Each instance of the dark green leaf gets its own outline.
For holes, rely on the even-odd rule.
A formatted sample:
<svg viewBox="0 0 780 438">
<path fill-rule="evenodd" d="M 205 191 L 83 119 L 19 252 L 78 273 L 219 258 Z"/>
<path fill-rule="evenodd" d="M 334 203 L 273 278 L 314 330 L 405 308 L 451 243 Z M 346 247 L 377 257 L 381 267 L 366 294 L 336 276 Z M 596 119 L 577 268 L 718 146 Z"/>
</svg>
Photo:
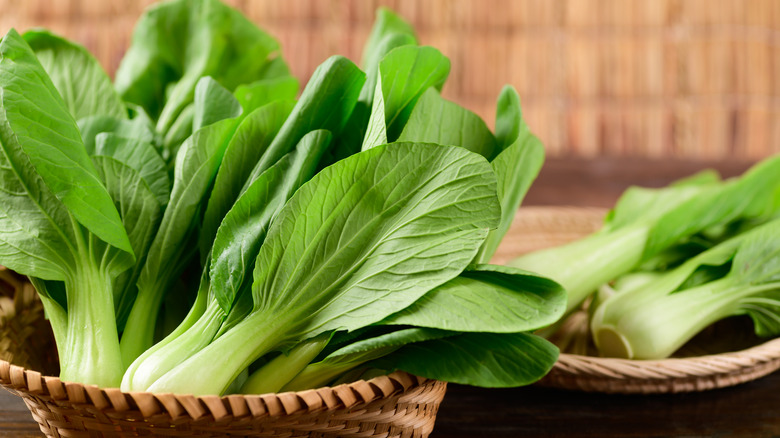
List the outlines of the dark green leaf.
<svg viewBox="0 0 780 438">
<path fill-rule="evenodd" d="M 332 56 L 316 69 L 293 110 L 276 136 L 253 170 L 247 181 L 252 181 L 287 153 L 292 150 L 304 135 L 314 130 L 323 129 L 337 135 L 345 125 L 354 107 L 365 79 L 365 74 L 350 61 L 342 56 Z"/>
<path fill-rule="evenodd" d="M 388 370 L 403 370 L 419 376 L 456 383 L 485 387 L 513 387 L 531 384 L 548 373 L 558 358 L 558 349 L 551 343 L 540 337 L 525 333 L 465 333 L 456 336 L 410 344 L 378 361 L 376 365 Z"/>
<path fill-rule="evenodd" d="M 199 239 L 199 246 L 203 261 L 210 252 L 217 230 L 225 215 L 235 202 L 245 184 L 249 183 L 248 178 L 257 162 L 263 155 L 293 108 L 294 103 L 287 101 L 276 101 L 254 111 L 242 120 L 228 146 L 211 190 L 201 227 Z"/>
<path fill-rule="evenodd" d="M 230 311 L 233 302 L 240 289 L 251 273 L 255 258 L 264 240 L 271 221 L 292 195 L 302 184 L 312 177 L 323 151 L 328 147 L 332 136 L 326 131 L 313 131 L 305 136 L 294 151 L 284 157 L 252 183 L 236 202 L 224 218 L 214 238 L 210 275 L 215 296 L 220 305 L 226 313 Z"/>
</svg>

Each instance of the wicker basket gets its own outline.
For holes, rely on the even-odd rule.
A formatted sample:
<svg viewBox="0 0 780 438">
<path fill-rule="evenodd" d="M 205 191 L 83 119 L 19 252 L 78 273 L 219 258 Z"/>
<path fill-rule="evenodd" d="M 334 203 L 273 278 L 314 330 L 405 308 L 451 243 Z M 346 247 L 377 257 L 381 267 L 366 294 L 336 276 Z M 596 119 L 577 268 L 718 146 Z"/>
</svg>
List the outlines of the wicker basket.
<svg viewBox="0 0 780 438">
<path fill-rule="evenodd" d="M 105 389 L 94 386 L 63 382 L 59 378 L 46 376 L 57 374 L 56 357 L 50 329 L 43 317 L 43 310 L 32 286 L 17 275 L 0 267 L 0 349 L 0 385 L 22 397 L 43 432 L 49 437 L 218 436 L 298 437 L 427 437 L 432 431 L 437 412 L 446 390 L 446 383 L 417 377 L 402 372 L 349 384 L 306 391 L 261 395 L 202 396 L 141 393 L 124 393 L 117 389 Z"/>
<path fill-rule="evenodd" d="M 611 393 L 663 393 L 699 391 L 730 386 L 760 378 L 780 368 L 780 339 L 762 341 L 752 336 L 752 327 L 732 327 L 745 321 L 726 321 L 724 326 L 715 326 L 681 349 L 678 354 L 683 356 L 660 360 L 636 360 L 596 357 L 592 346 L 588 346 L 587 319 L 586 312 L 582 311 L 569 318 L 554 337 L 568 338 L 570 349 L 577 351 L 586 351 L 588 355 L 562 353 L 551 372 L 541 381 L 541 385 L 574 390 Z M 591 208 L 551 207 L 523 207 L 497 254 L 497 262 L 503 262 L 512 256 L 538 249 L 568 242 L 598 229 L 606 210 Z M 709 350 L 723 351 L 716 354 L 701 354 Z"/>
</svg>

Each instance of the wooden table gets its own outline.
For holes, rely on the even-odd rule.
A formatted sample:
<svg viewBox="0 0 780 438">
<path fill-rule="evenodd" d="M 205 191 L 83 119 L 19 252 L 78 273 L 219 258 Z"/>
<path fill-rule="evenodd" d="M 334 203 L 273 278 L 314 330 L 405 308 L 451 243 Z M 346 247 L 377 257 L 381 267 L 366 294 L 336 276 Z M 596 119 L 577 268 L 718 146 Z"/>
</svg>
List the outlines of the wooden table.
<svg viewBox="0 0 780 438">
<path fill-rule="evenodd" d="M 740 437 L 765 437 L 780 436 L 780 372 L 756 381 L 735 387 L 701 393 L 647 396 L 622 396 L 563 391 L 535 386 L 513 389 L 485 389 L 451 385 L 438 416 L 433 438 L 484 437 L 651 437 L 664 436 L 687 437 L 731 436 Z M 679 161 L 657 161 L 614 159 L 585 160 L 555 159 L 547 162 L 526 198 L 525 205 L 566 205 L 610 207 L 628 185 L 659 186 L 707 167 L 716 168 L 724 176 L 734 176 L 744 171 L 751 163 L 695 163 Z M 0 392 L 0 436 L 19 437 L 40 436 L 37 426 L 20 399 L 5 392 Z"/>
</svg>

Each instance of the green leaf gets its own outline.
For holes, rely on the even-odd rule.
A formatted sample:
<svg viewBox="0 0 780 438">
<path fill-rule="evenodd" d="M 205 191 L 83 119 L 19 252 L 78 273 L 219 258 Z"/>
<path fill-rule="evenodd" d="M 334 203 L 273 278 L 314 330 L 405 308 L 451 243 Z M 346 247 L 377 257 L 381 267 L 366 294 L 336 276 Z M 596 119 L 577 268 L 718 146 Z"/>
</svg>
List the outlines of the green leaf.
<svg viewBox="0 0 780 438">
<path fill-rule="evenodd" d="M 252 270 L 255 260 L 272 220 L 296 190 L 313 176 L 320 157 L 331 141 L 331 134 L 326 131 L 313 131 L 305 136 L 295 150 L 271 167 L 249 186 L 226 215 L 216 234 L 214 241 L 210 274 L 212 281 L 212 289 L 218 302 L 226 313 L 230 311 L 233 301 Z"/>
<path fill-rule="evenodd" d="M 196 84 L 193 105 L 194 112 L 193 115 L 193 131 L 197 131 L 203 127 L 224 119 L 239 117 L 242 111 L 242 107 L 231 92 L 210 77 L 207 76 L 200 79 Z"/>
<path fill-rule="evenodd" d="M 313 130 L 322 129 L 329 131 L 334 135 L 338 135 L 349 118 L 354 107 L 365 79 L 365 74 L 350 61 L 342 56 L 332 56 L 316 69 L 291 113 L 278 133 L 258 163 L 257 163 L 247 181 L 252 181 L 295 147 L 302 137 Z"/>
<path fill-rule="evenodd" d="M 210 252 L 217 230 L 225 215 L 235 202 L 244 186 L 248 183 L 248 178 L 257 162 L 263 155 L 293 108 L 294 103 L 287 101 L 277 101 L 264 106 L 252 112 L 242 120 L 228 145 L 211 190 L 202 222 L 199 239 L 199 246 L 203 261 Z"/>
<path fill-rule="evenodd" d="M 377 8 L 375 21 L 368 39 L 364 47 L 361 61 L 361 65 L 368 71 L 372 66 L 378 64 L 388 51 L 382 49 L 382 45 L 386 44 L 387 38 L 396 35 L 402 35 L 410 39 L 410 44 L 416 44 L 416 39 L 413 27 L 407 22 L 388 8 L 384 7 Z"/>
<path fill-rule="evenodd" d="M 3 114 L 4 136 L 14 136 L 13 140 L 3 140 L 16 142 L 47 186 L 81 224 L 102 240 L 118 248 L 132 253 L 129 242 L 111 198 L 100 181 L 85 149 L 77 126 L 51 81 L 28 45 L 15 31 L 11 30 L 0 42 L 0 110 Z"/>
<path fill-rule="evenodd" d="M 513 145 L 521 135 L 525 135 L 528 131 L 528 127 L 522 117 L 522 113 L 519 96 L 516 90 L 510 85 L 505 85 L 501 91 L 497 100 L 495 134 L 497 149 L 499 152 Z"/>
<path fill-rule="evenodd" d="M 544 147 L 539 139 L 526 130 L 515 142 L 500 152 L 491 163 L 498 182 L 498 193 L 502 208 L 502 216 L 501 221 L 497 229 L 491 230 L 477 257 L 477 262 L 486 263 L 490 261 L 512 223 L 525 195 L 541 169 L 545 158 Z"/>
<path fill-rule="evenodd" d="M 24 33 L 23 37 L 30 46 L 46 72 L 51 79 L 74 119 L 78 120 L 90 116 L 108 116 L 123 120 L 128 118 L 128 109 L 114 89 L 110 79 L 98 62 L 84 47 L 44 30 L 32 30 Z"/>
<path fill-rule="evenodd" d="M 366 130 L 372 110 L 373 103 L 379 77 L 378 70 L 381 59 L 394 48 L 406 45 L 416 45 L 417 43 L 412 27 L 388 9 L 380 8 L 377 12 L 377 16 L 369 40 L 365 46 L 361 64 L 366 74 L 366 81 L 363 87 L 359 98 L 345 128 L 337 139 L 332 152 L 327 156 L 327 160 L 321 167 L 326 166 L 360 151 L 366 134 Z M 384 133 L 384 113 L 381 118 L 375 118 L 380 122 Z M 384 103 L 382 102 L 382 111 L 384 111 Z M 380 87 L 378 95 L 382 95 Z"/>
<path fill-rule="evenodd" d="M 157 4 L 146 10 L 136 24 L 131 44 L 117 71 L 115 85 L 121 96 L 127 101 L 140 105 L 154 118 L 158 120 L 157 129 L 159 133 L 166 133 L 184 108 L 193 101 L 196 83 L 202 76 L 211 76 L 228 90 L 234 90 L 238 85 L 255 81 L 279 72 L 279 67 L 270 68 L 270 64 L 277 64 L 279 46 L 277 41 L 257 27 L 239 12 L 216 0 L 176 0 Z"/>
<path fill-rule="evenodd" d="M 5 266 L 21 274 L 51 280 L 63 280 L 69 271 L 73 270 L 76 264 L 74 243 L 76 239 L 71 225 L 72 219 L 65 207 L 46 186 L 22 150 L 14 133 L 9 127 L 5 118 L 6 109 L 0 112 L 0 264 Z"/>
<path fill-rule="evenodd" d="M 483 239 L 487 228 L 494 226 L 500 211 L 494 191 L 494 176 L 484 160 L 462 149 L 435 145 L 399 143 L 373 149 L 344 160 L 324 170 L 297 192 L 273 224 L 257 259 L 253 291 L 257 310 L 263 314 L 297 315 L 291 323 L 302 327 L 289 332 L 293 337 L 299 329 L 309 337 L 328 330 L 355 329 L 376 321 L 409 305 L 429 290 L 456 276 L 469 263 L 463 261 Z M 349 318 L 344 318 L 343 302 L 350 302 Z M 307 327 L 316 327 L 315 333 L 308 333 Z M 294 309 L 288 306 L 298 303 Z"/>
<path fill-rule="evenodd" d="M 170 180 L 167 170 L 167 166 L 152 145 L 142 140 L 128 138 L 109 133 L 101 133 L 96 138 L 96 147 L 93 156 L 103 156 L 112 157 L 135 170 L 146 184 L 161 206 L 167 205 L 171 194 Z"/>
<path fill-rule="evenodd" d="M 156 140 L 153 131 L 153 125 L 149 125 L 147 120 L 142 117 L 137 117 L 130 120 L 119 119 L 111 116 L 105 116 L 97 115 L 83 118 L 78 120 L 77 122 L 84 144 L 86 150 L 89 155 L 93 155 L 95 150 L 96 138 L 100 133 L 110 133 L 120 137 L 137 140 L 151 144 Z"/>
<path fill-rule="evenodd" d="M 403 370 L 415 375 L 454 383 L 486 387 L 513 387 L 531 384 L 548 373 L 558 358 L 558 349 L 551 343 L 540 337 L 525 333 L 465 333 L 456 336 L 410 344 L 376 362 L 376 366 L 389 370 Z"/>
<path fill-rule="evenodd" d="M 382 324 L 406 325 L 464 332 L 516 333 L 536 330 L 556 322 L 565 312 L 567 300 L 566 292 L 554 281 L 520 270 L 496 265 L 477 265 L 466 270 L 461 275 L 430 291 L 410 306 L 384 320 Z"/>
<path fill-rule="evenodd" d="M 486 124 L 479 116 L 452 102 L 443 99 L 435 89 L 429 88 L 420 97 L 398 139 L 400 141 L 428 142 L 446 145 L 463 147 L 473 152 L 478 153 L 488 159 L 493 157 L 496 147 L 495 139 Z"/>
<path fill-rule="evenodd" d="M 259 108 L 276 101 L 294 101 L 297 96 L 299 88 L 299 83 L 297 79 L 291 76 L 284 76 L 279 78 L 260 80 L 250 84 L 242 85 L 236 88 L 234 95 L 243 109 L 245 114 L 248 114 Z"/>
<path fill-rule="evenodd" d="M 377 78 L 376 87 L 376 91 L 374 94 L 371 112 L 371 116 L 368 123 L 362 145 L 362 150 L 366 150 L 374 147 L 388 143 L 384 109 L 385 105 L 383 95 L 381 89 L 382 85 L 381 78 Z"/>
<path fill-rule="evenodd" d="M 395 141 L 401 133 L 418 99 L 428 88 L 440 85 L 446 80 L 450 70 L 450 61 L 437 50 L 431 47 L 401 46 L 390 51 L 379 63 L 379 76 L 376 84 L 381 84 L 384 106 L 383 111 L 388 141 Z M 369 122 L 369 126 L 377 122 L 370 119 L 381 119 L 382 114 L 372 112 Z"/>
</svg>

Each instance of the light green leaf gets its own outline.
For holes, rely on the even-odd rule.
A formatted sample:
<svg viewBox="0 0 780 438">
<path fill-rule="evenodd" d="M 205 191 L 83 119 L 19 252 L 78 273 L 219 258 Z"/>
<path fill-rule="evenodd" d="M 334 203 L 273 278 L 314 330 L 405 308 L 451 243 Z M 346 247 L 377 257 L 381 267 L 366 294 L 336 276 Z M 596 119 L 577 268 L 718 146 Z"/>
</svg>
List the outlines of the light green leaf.
<svg viewBox="0 0 780 438">
<path fill-rule="evenodd" d="M 278 64 L 278 42 L 258 28 L 238 11 L 216 0 L 175 0 L 157 4 L 146 10 L 136 24 L 130 47 L 122 61 L 116 75 L 115 87 L 125 100 L 142 106 L 157 121 L 157 131 L 164 134 L 168 131 L 183 109 L 193 101 L 196 83 L 202 76 L 211 76 L 229 90 L 234 90 L 238 85 L 255 81 L 279 73 L 279 67 L 272 67 L 268 64 Z"/>
<path fill-rule="evenodd" d="M 230 91 L 225 88 L 211 77 L 206 76 L 200 79 L 196 84 L 193 105 L 193 123 L 192 128 L 193 132 L 218 121 L 225 119 L 238 117 L 242 112 L 242 107 Z"/>
<path fill-rule="evenodd" d="M 355 329 L 376 321 L 409 305 L 430 289 L 459 274 L 465 266 L 462 262 L 482 240 L 487 229 L 495 225 L 499 214 L 492 171 L 484 160 L 462 149 L 435 145 L 399 143 L 373 149 L 344 160 L 324 170 L 297 192 L 273 224 L 257 260 L 253 290 L 257 310 L 262 314 L 297 315 L 291 322 L 300 327 L 289 332 L 293 337 L 298 329 L 311 336 L 328 330 Z M 344 300 L 351 303 L 348 319 L 342 314 Z M 299 302 L 295 310 L 286 307 Z M 316 305 L 317 311 L 313 315 L 311 305 Z M 312 334 L 307 327 L 317 328 Z M 354 300 L 364 303 L 358 306 Z"/>
<path fill-rule="evenodd" d="M 516 90 L 510 85 L 505 85 L 502 89 L 497 100 L 496 115 L 496 124 L 495 135 L 497 146 L 497 151 L 499 152 L 513 145 L 521 135 L 527 134 L 528 127 L 522 117 L 522 113 L 519 96 Z"/>
<path fill-rule="evenodd" d="M 155 140 L 153 129 L 153 125 L 149 125 L 147 120 L 142 117 L 137 117 L 130 120 L 119 119 L 111 116 L 105 116 L 97 115 L 83 118 L 78 120 L 77 122 L 84 144 L 86 150 L 89 155 L 93 155 L 95 150 L 96 137 L 101 133 L 110 133 L 120 137 L 137 140 L 152 144 Z"/>
<path fill-rule="evenodd" d="M 515 333 L 536 330 L 556 322 L 563 314 L 566 308 L 567 298 L 565 291 L 552 280 L 513 268 L 491 265 L 477 265 L 466 270 L 461 275 L 430 291 L 409 307 L 389 317 L 382 324 L 418 326 L 463 332 Z"/>
<path fill-rule="evenodd" d="M 30 46 L 46 72 L 51 79 L 74 119 L 78 120 L 90 116 L 108 116 L 123 120 L 128 119 L 128 109 L 114 89 L 110 79 L 96 59 L 82 46 L 44 30 L 32 30 L 24 33 L 23 37 Z"/>
<path fill-rule="evenodd" d="M 418 99 L 429 88 L 442 84 L 446 79 L 450 70 L 450 61 L 437 50 L 431 47 L 403 46 L 392 50 L 379 62 L 379 77 L 381 84 L 384 103 L 384 119 L 387 129 L 387 141 L 395 141 L 401 133 Z M 370 118 L 377 118 L 380 114 L 372 114 Z M 369 126 L 373 121 L 369 120 Z"/>
<path fill-rule="evenodd" d="M 525 129 L 514 143 L 505 148 L 491 163 L 498 181 L 498 193 L 502 208 L 502 219 L 497 229 L 491 230 L 477 257 L 477 263 L 486 263 L 490 261 L 513 221 L 523 199 L 542 167 L 545 157 L 544 147 L 537 137 Z"/>
<path fill-rule="evenodd" d="M 28 45 L 15 31 L 11 30 L 0 42 L 0 110 L 3 114 L 4 136 L 15 137 L 4 141 L 16 142 L 47 186 L 81 224 L 102 240 L 118 248 L 132 253 L 128 239 L 112 201 L 99 179 L 81 140 L 78 128 L 53 84 Z"/>
<path fill-rule="evenodd" d="M 170 180 L 165 163 L 151 144 L 141 140 L 128 138 L 109 133 L 102 133 L 97 136 L 94 155 L 111 157 L 134 169 L 144 181 L 161 206 L 167 205 L 171 194 Z"/>
<path fill-rule="evenodd" d="M 367 71 L 374 65 L 378 64 L 380 61 L 389 50 L 383 50 L 382 47 L 386 42 L 387 38 L 396 35 L 402 35 L 409 38 L 409 44 L 416 44 L 416 39 L 414 30 L 412 26 L 402 18 L 386 7 L 381 7 L 377 9 L 374 23 L 370 34 L 368 40 L 365 44 L 361 60 L 361 64 Z"/>
<path fill-rule="evenodd" d="M 236 88 L 234 95 L 242 107 L 245 114 L 249 114 L 255 110 L 272 102 L 279 101 L 294 101 L 297 96 L 299 88 L 299 83 L 297 79 L 291 76 L 284 76 L 279 78 L 259 80 L 250 84 L 242 85 Z"/>
<path fill-rule="evenodd" d="M 374 147 L 388 143 L 387 134 L 387 129 L 385 124 L 384 101 L 381 89 L 382 85 L 381 78 L 377 78 L 376 87 L 376 91 L 374 95 L 370 118 L 368 124 L 362 146 L 361 150 L 367 150 Z"/>
<path fill-rule="evenodd" d="M 428 142 L 446 145 L 463 147 L 473 152 L 478 153 L 488 159 L 493 157 L 496 146 L 494 137 L 485 123 L 479 116 L 452 102 L 443 99 L 435 89 L 431 88 L 424 92 L 415 106 L 398 139 L 400 141 Z"/>
</svg>

